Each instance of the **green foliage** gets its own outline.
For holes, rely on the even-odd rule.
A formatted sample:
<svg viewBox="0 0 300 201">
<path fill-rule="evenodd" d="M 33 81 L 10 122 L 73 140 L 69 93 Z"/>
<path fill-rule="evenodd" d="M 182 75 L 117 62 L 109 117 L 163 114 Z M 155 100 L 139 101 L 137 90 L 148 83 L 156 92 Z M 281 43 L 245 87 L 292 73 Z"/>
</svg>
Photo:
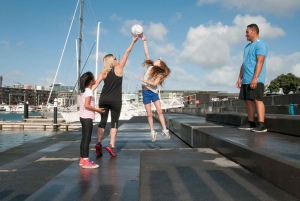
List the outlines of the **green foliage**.
<svg viewBox="0 0 300 201">
<path fill-rule="evenodd" d="M 279 92 L 280 89 L 278 81 L 275 79 L 271 81 L 269 87 L 270 93 L 277 92 Z"/>
<path fill-rule="evenodd" d="M 274 92 L 279 92 L 280 88 L 282 88 L 284 94 L 288 94 L 291 90 L 294 93 L 298 92 L 298 89 L 300 85 L 300 78 L 295 76 L 294 74 L 290 73 L 289 73 L 286 75 L 282 74 L 270 82 L 269 88 L 271 93 Z"/>
</svg>

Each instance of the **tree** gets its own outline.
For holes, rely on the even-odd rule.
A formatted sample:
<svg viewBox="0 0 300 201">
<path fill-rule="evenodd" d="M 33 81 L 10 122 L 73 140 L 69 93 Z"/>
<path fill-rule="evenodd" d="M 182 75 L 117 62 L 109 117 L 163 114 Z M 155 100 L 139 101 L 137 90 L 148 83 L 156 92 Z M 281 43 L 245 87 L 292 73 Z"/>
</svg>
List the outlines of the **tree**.
<svg viewBox="0 0 300 201">
<path fill-rule="evenodd" d="M 270 93 L 277 92 L 279 92 L 280 88 L 279 84 L 277 80 L 277 78 L 273 80 L 270 82 L 269 88 L 270 92 Z"/>
<path fill-rule="evenodd" d="M 295 93 L 299 90 L 300 82 L 300 78 L 291 73 L 289 73 L 286 75 L 282 74 L 270 82 L 269 88 L 271 93 L 274 92 L 279 92 L 280 88 L 282 88 L 284 94 L 287 94 L 292 91 L 294 93 Z"/>
</svg>

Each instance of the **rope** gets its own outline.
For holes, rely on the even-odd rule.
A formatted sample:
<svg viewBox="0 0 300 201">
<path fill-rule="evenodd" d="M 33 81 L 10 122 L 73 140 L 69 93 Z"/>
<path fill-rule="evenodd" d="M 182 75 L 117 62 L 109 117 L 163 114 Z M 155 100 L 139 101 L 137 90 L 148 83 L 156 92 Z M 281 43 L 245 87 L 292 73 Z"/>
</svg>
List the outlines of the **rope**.
<svg viewBox="0 0 300 201">
<path fill-rule="evenodd" d="M 83 67 L 80 73 L 79 78 L 82 73 L 86 65 L 89 58 L 96 43 L 95 41 L 94 43 L 87 58 Z M 78 79 L 77 79 L 73 89 L 72 92 L 72 93 L 68 100 L 68 104 L 67 105 L 69 105 L 71 97 L 72 97 L 75 90 L 76 86 L 78 82 Z M 65 108 L 66 108 L 66 104 L 64 107 Z"/>
<path fill-rule="evenodd" d="M 50 93 L 48 98 L 46 106 L 47 105 L 48 105 L 50 98 L 51 97 L 54 86 L 55 81 L 60 67 L 61 63 L 64 53 L 68 40 L 70 34 L 70 30 L 71 31 L 75 16 L 78 6 L 80 0 L 78 0 L 73 16 L 72 20 L 68 33 L 63 49 L 59 62 L 57 70 L 53 81 Z"/>
</svg>

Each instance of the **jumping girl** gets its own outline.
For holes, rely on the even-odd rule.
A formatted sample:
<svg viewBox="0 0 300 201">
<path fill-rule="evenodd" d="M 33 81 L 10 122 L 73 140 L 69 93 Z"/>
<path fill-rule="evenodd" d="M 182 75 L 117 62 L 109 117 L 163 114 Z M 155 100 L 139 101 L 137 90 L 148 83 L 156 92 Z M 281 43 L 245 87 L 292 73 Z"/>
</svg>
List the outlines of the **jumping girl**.
<svg viewBox="0 0 300 201">
<path fill-rule="evenodd" d="M 162 133 L 168 140 L 170 137 L 169 132 L 166 128 L 165 121 L 158 94 L 158 85 L 162 85 L 164 81 L 170 74 L 170 70 L 166 64 L 166 63 L 159 59 L 155 61 L 150 60 L 150 56 L 149 56 L 147 44 L 145 34 L 140 38 L 143 40 L 144 48 L 146 59 L 143 63 L 143 67 L 145 70 L 145 74 L 143 78 L 139 76 L 139 80 L 142 81 L 142 88 L 143 102 L 147 113 L 149 126 L 151 131 L 151 140 L 154 142 L 156 139 L 157 132 L 154 129 L 153 122 L 151 106 L 151 100 L 154 104 L 162 127 Z"/>
</svg>

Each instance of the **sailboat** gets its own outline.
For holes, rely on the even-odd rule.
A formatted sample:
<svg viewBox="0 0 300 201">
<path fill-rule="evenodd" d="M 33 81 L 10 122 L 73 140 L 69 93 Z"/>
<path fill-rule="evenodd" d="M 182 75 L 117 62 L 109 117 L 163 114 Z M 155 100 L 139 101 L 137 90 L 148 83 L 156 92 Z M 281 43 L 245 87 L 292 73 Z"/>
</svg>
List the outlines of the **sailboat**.
<svg viewBox="0 0 300 201">
<path fill-rule="evenodd" d="M 80 84 L 81 64 L 81 52 L 82 36 L 83 14 L 84 0 L 79 0 L 81 1 L 80 14 L 80 24 L 78 41 L 77 46 L 78 47 L 77 52 L 77 107 L 77 111 L 60 112 L 60 113 L 66 122 L 67 123 L 77 122 L 79 121 L 79 117 L 80 95 L 80 89 L 79 82 Z M 137 105 L 132 104 L 124 95 L 122 98 L 122 107 L 120 116 L 119 120 L 127 120 L 133 117 L 134 116 L 142 116 L 146 115 L 146 112 L 143 104 L 142 103 Z M 96 50 L 96 66 L 95 75 L 98 75 L 97 69 L 98 67 L 98 48 L 100 29 L 100 23 L 98 23 L 97 39 L 96 45 L 97 43 Z M 176 107 L 182 107 L 183 103 L 180 102 L 182 101 L 177 101 L 171 100 L 171 104 L 177 103 Z M 96 112 L 94 122 L 100 122 L 101 117 L 100 114 Z M 170 108 L 170 104 L 163 104 L 162 100 L 161 100 L 163 108 L 161 109 L 165 109 Z M 109 113 L 108 122 L 111 120 Z M 151 108 L 155 109 L 154 104 Z M 95 94 L 95 100 L 96 98 L 96 92 Z"/>
<path fill-rule="evenodd" d="M 79 116 L 80 96 L 80 87 L 79 82 L 80 84 L 81 64 L 81 56 L 82 36 L 83 16 L 84 0 L 81 0 L 80 15 L 79 20 L 80 18 L 79 34 L 76 46 L 77 48 L 77 111 L 74 111 L 60 112 L 61 116 L 63 117 L 66 122 L 66 123 L 77 122 L 79 121 Z M 132 107 L 131 103 L 123 98 L 122 108 L 120 117 L 121 121 L 122 119 L 126 120 L 131 118 L 133 116 L 138 115 L 138 113 L 136 110 L 136 108 Z M 96 66 L 95 75 L 98 75 L 97 69 L 98 67 L 98 48 L 100 28 L 100 23 L 98 23 L 97 40 L 96 45 L 97 43 L 96 52 Z M 95 122 L 100 122 L 100 115 L 99 113 L 95 113 Z M 108 117 L 108 121 L 110 121 L 110 117 Z M 96 91 L 95 93 L 95 100 L 96 98 Z M 53 84 L 54 86 L 54 81 Z"/>
</svg>

